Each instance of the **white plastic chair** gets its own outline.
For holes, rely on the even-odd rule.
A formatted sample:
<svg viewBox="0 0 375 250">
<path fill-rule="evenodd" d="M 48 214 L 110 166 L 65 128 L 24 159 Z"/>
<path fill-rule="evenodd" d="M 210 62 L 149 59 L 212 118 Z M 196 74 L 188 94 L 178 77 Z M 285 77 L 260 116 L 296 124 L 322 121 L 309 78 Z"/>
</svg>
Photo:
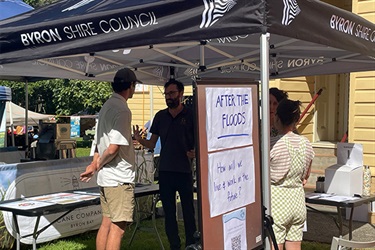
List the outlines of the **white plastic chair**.
<svg viewBox="0 0 375 250">
<path fill-rule="evenodd" d="M 340 250 L 344 248 L 342 247 L 349 248 L 357 249 L 370 248 L 375 248 L 375 241 L 368 242 L 364 242 L 352 241 L 341 238 L 335 237 L 333 237 L 331 245 L 331 250 Z"/>
</svg>

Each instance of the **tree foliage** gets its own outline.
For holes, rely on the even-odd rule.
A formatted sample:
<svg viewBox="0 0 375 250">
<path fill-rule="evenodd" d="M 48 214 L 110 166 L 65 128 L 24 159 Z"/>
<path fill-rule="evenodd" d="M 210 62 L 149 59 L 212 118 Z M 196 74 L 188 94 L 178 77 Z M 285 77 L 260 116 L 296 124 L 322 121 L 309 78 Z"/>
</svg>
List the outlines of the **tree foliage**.
<svg viewBox="0 0 375 250">
<path fill-rule="evenodd" d="M 104 102 L 108 99 L 112 92 L 111 87 L 107 82 L 88 81 L 76 80 L 65 80 L 58 83 L 54 92 L 54 104 L 56 108 L 56 113 L 61 114 L 68 115 L 82 111 L 84 111 L 88 114 L 93 114 L 99 111 Z"/>
<path fill-rule="evenodd" d="M 56 0 L 24 0 L 24 2 L 35 8 L 36 8 L 50 4 L 54 2 L 56 2 Z"/>
<path fill-rule="evenodd" d="M 64 115 L 70 115 L 85 111 L 86 114 L 94 114 L 98 112 L 105 101 L 110 97 L 112 90 L 109 83 L 105 82 L 59 79 L 53 79 L 49 80 L 46 80 L 28 83 L 28 102 L 29 110 L 41 113 Z M 10 87 L 12 90 L 12 101 L 18 105 L 26 108 L 26 99 L 25 82 L 4 81 L 0 81 L 1 85 Z"/>
</svg>

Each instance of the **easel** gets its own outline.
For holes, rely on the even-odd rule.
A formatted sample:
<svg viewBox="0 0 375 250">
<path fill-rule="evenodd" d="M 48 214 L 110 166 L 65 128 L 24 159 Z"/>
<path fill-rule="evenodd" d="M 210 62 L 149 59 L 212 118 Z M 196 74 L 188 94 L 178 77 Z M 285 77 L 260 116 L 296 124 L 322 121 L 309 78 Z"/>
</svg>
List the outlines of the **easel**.
<svg viewBox="0 0 375 250">
<path fill-rule="evenodd" d="M 59 159 L 74 158 L 75 158 L 76 140 L 62 139 L 56 139 L 55 142 L 57 152 L 58 150 Z"/>
<path fill-rule="evenodd" d="M 272 226 L 274 224 L 272 216 L 269 215 L 264 213 L 264 226 L 265 234 L 267 234 L 270 238 L 273 245 L 273 249 L 275 250 L 279 250 L 276 240 L 274 232 Z M 197 243 L 187 246 L 185 250 L 202 250 L 201 239 L 200 231 L 199 233 L 198 231 L 194 233 L 194 237 Z M 265 206 L 264 208 L 264 212 L 266 210 Z"/>
<path fill-rule="evenodd" d="M 267 234 L 270 238 L 273 245 L 273 249 L 275 250 L 279 250 L 276 240 L 274 232 L 272 226 L 274 224 L 272 216 L 269 215 L 265 212 L 267 208 L 265 206 L 264 208 L 264 225 L 265 235 Z"/>
<path fill-rule="evenodd" d="M 185 248 L 185 250 L 202 250 L 201 237 L 201 233 L 198 231 L 196 231 L 193 236 L 195 240 L 195 243 L 190 245 Z"/>
<path fill-rule="evenodd" d="M 200 131 L 195 137 L 197 161 L 197 177 L 199 213 L 200 244 L 195 243 L 187 249 L 223 249 L 233 241 L 236 246 L 249 249 L 260 249 L 264 243 L 262 237 L 264 233 L 264 214 L 262 202 L 261 167 L 259 129 L 257 122 L 259 121 L 258 97 L 258 82 L 251 82 L 247 79 L 237 79 L 219 78 L 206 78 L 195 82 L 194 90 L 196 115 L 196 131 Z M 245 114 L 246 120 L 234 133 L 232 126 L 225 125 L 219 129 L 213 129 L 215 124 L 228 114 Z M 235 235 L 228 234 L 228 229 L 233 226 L 222 221 L 225 215 L 237 215 L 244 216 L 241 225 L 244 231 Z M 234 96 L 246 97 L 245 103 L 235 106 L 216 105 L 216 101 L 229 93 Z M 215 187 L 209 182 L 210 178 L 216 178 L 226 185 L 220 185 L 220 189 L 215 191 Z M 226 195 L 228 191 L 238 196 L 236 202 L 232 204 Z M 227 172 L 210 171 L 219 165 L 224 166 Z M 242 194 L 249 193 L 241 199 L 240 190 Z M 234 136 L 240 140 L 229 139 Z M 237 167 L 232 167 L 228 176 L 229 169 L 232 165 Z M 248 182 L 250 175 L 253 182 Z M 228 182 L 233 183 L 229 189 Z M 241 234 L 245 234 L 241 242 Z"/>
</svg>

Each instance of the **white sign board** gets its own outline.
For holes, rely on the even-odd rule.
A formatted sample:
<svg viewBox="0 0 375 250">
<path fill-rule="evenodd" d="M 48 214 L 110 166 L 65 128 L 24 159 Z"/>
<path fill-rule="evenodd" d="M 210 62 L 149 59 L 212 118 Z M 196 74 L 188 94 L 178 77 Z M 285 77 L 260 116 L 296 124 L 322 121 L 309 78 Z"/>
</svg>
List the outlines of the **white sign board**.
<svg viewBox="0 0 375 250">
<path fill-rule="evenodd" d="M 209 168 L 208 173 L 208 177 L 210 209 L 210 213 L 211 217 L 217 216 L 231 210 L 253 203 L 255 200 L 255 183 L 254 160 L 254 154 L 253 147 L 246 147 L 244 148 L 236 149 L 208 154 L 208 162 Z"/>
<path fill-rule="evenodd" d="M 206 88 L 206 97 L 207 119 L 206 124 L 208 148 L 208 152 L 216 150 L 236 147 L 248 145 L 252 144 L 252 122 L 252 97 L 251 88 Z"/>
</svg>

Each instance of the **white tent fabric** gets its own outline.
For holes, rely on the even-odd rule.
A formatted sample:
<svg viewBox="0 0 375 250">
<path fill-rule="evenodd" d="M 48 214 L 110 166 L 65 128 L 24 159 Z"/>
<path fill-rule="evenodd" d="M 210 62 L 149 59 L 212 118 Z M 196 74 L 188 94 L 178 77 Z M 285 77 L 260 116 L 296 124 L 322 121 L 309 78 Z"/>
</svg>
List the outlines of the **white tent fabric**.
<svg viewBox="0 0 375 250">
<path fill-rule="evenodd" d="M 13 125 L 16 126 L 21 125 L 19 126 L 25 125 L 25 109 L 11 102 L 7 102 L 6 105 L 6 116 L 7 126 L 11 126 L 11 116 L 13 119 Z M 39 120 L 49 120 L 53 118 L 54 116 L 52 115 L 42 114 L 31 111 L 28 111 L 28 125 L 37 126 L 39 122 Z"/>
</svg>

